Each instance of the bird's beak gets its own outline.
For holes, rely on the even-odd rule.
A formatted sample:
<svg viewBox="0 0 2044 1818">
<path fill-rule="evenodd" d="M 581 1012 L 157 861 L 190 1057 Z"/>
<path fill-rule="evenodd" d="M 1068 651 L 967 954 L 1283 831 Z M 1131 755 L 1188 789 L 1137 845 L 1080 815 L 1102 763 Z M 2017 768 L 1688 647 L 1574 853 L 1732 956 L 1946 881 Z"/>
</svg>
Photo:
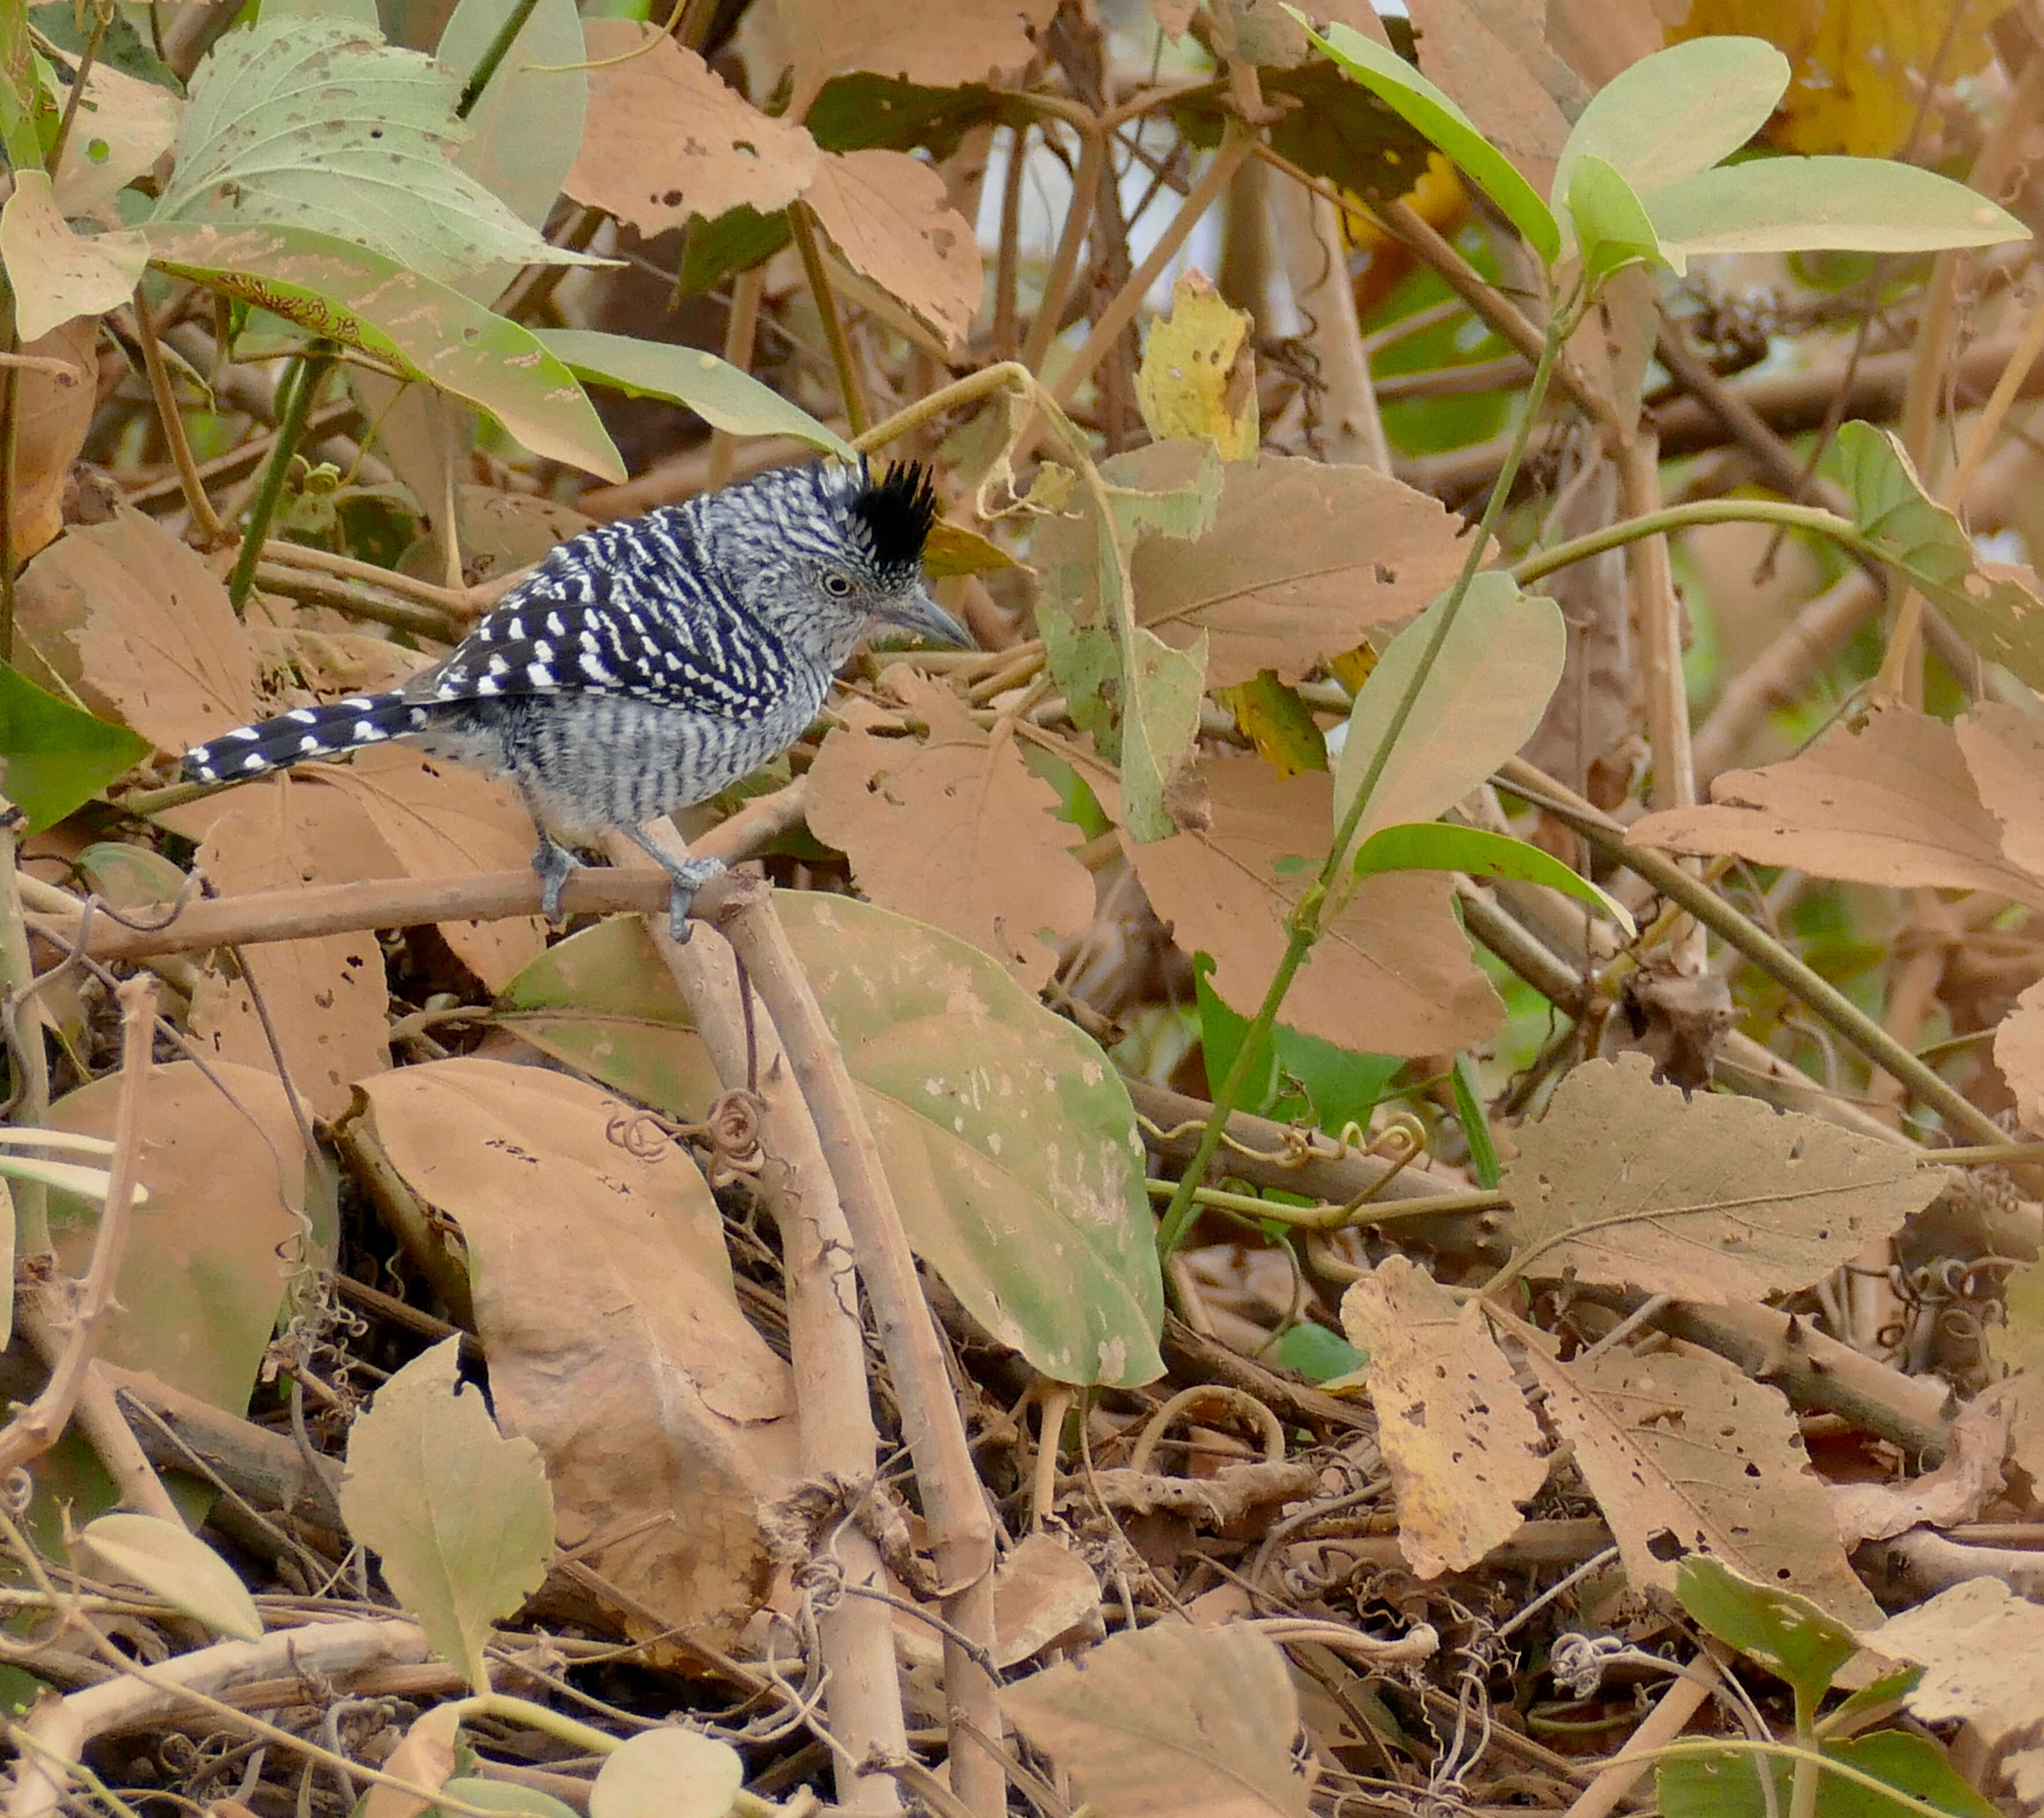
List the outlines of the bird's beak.
<svg viewBox="0 0 2044 1818">
<path fill-rule="evenodd" d="M 935 601 L 924 585 L 919 584 L 912 595 L 898 607 L 880 615 L 883 621 L 940 644 L 966 650 L 977 649 L 976 641 L 962 624 Z"/>
</svg>

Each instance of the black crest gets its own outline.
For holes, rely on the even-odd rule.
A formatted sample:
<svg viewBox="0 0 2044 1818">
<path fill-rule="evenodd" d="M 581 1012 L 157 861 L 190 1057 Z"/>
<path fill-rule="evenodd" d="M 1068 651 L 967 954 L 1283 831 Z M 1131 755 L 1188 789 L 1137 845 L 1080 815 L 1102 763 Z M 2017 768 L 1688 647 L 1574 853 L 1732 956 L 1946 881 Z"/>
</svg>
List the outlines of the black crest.
<svg viewBox="0 0 2044 1818">
<path fill-rule="evenodd" d="M 875 564 L 882 570 L 913 569 L 920 565 L 925 543 L 937 515 L 937 502 L 929 470 L 921 463 L 897 464 L 876 480 L 868 470 L 865 485 L 852 503 L 851 510 L 863 523 Z"/>
</svg>

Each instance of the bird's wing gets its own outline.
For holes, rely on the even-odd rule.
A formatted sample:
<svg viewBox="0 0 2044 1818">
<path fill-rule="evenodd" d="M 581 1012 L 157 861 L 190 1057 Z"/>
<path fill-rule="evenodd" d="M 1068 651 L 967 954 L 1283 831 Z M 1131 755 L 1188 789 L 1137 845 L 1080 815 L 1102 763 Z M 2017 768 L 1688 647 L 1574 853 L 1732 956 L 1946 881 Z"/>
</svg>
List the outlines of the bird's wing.
<svg viewBox="0 0 2044 1818">
<path fill-rule="evenodd" d="M 643 544 L 617 535 L 624 527 L 610 526 L 564 544 L 490 612 L 437 669 L 421 677 L 408 693 L 417 700 L 450 702 L 509 695 L 578 692 L 612 694 L 696 710 L 743 723 L 761 717 L 786 692 L 789 663 L 780 641 L 732 598 L 717 577 L 676 561 L 647 559 Z"/>
</svg>

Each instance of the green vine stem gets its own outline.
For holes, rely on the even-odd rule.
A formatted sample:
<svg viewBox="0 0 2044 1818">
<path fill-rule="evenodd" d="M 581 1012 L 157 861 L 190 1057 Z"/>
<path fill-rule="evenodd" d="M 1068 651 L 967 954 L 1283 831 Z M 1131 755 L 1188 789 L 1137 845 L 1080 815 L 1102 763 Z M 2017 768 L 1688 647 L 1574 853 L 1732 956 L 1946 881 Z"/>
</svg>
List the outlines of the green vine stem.
<svg viewBox="0 0 2044 1818">
<path fill-rule="evenodd" d="M 536 9 L 537 0 L 517 0 L 465 82 L 455 110 L 457 119 L 467 120 Z"/>
<path fill-rule="evenodd" d="M 1444 599 L 1432 632 L 1344 815 L 1317 876 L 1303 893 L 1287 920 L 1287 945 L 1226 1077 L 1215 1094 L 1212 1110 L 1161 1222 L 1158 1245 L 1166 1259 L 1175 1252 L 1197 1214 L 1196 1194 L 1277 1022 L 1278 1012 L 1294 979 L 1323 933 L 1320 916 L 1342 865 L 1351 861 L 1354 837 L 1449 635 L 1488 549 L 1542 408 L 1561 352 L 1581 315 L 1581 300 L 1551 314 L 1523 409 L 1478 526 L 1471 535 L 1462 569 Z"/>
<path fill-rule="evenodd" d="M 304 429 L 313 397 L 331 361 L 317 345 L 313 349 L 292 359 L 279 385 L 278 422 L 274 444 L 252 506 L 228 589 L 230 602 L 237 616 L 244 611 L 259 562 Z"/>
<path fill-rule="evenodd" d="M 455 1701 L 453 1705 L 463 1724 L 475 1716 L 490 1716 L 521 1724 L 588 1753 L 606 1756 L 619 1751 L 626 1739 L 595 1728 L 544 1705 L 508 1693 L 487 1693 Z M 741 1789 L 731 1809 L 740 1818 L 778 1818 L 783 1808 L 770 1801 Z"/>
<path fill-rule="evenodd" d="M 1729 497 L 1689 502 L 1620 521 L 1527 556 L 1509 570 L 1515 581 L 1525 587 L 1564 568 L 1646 538 L 1692 527 L 1731 522 L 1753 522 L 1809 531 L 1825 535 L 1850 550 L 1891 567 L 1914 585 L 1917 578 L 1897 561 L 1895 551 L 1869 538 L 1850 520 L 1826 509 L 1777 501 Z"/>
<path fill-rule="evenodd" d="M 1561 798 L 1552 781 L 1516 758 L 1499 769 L 1497 784 L 1577 832 L 1606 857 L 1631 870 L 1690 914 L 1811 1008 L 1842 1038 L 1940 1114 L 1951 1132 L 1964 1131 L 1979 1144 L 2007 1144 L 2008 1133 L 1833 986 L 1773 937 L 1662 853 L 1634 844 L 1616 822 L 1581 804 Z"/>
</svg>

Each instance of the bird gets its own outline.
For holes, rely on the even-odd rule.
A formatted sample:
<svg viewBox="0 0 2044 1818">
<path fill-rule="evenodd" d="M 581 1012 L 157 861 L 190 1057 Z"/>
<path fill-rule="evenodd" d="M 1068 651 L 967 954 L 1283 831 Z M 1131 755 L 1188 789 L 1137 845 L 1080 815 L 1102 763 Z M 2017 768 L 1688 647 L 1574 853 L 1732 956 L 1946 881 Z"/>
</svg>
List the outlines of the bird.
<svg viewBox="0 0 2044 1818">
<path fill-rule="evenodd" d="M 880 472 L 863 459 L 781 468 L 641 516 L 594 527 L 555 547 L 447 656 L 398 688 L 302 708 L 223 733 L 183 754 L 181 774 L 194 784 L 229 784 L 394 739 L 481 768 L 513 784 L 535 820 L 544 913 L 559 924 L 562 886 L 580 861 L 571 848 L 614 828 L 649 853 L 670 876 L 669 930 L 685 942 L 694 893 L 723 866 L 718 860 L 669 854 L 644 832 L 643 823 L 708 799 L 789 748 L 812 723 L 840 669 L 869 629 L 887 625 L 963 648 L 974 639 L 929 594 L 922 562 L 937 508 L 931 474 L 921 463 L 899 462 Z"/>
</svg>

